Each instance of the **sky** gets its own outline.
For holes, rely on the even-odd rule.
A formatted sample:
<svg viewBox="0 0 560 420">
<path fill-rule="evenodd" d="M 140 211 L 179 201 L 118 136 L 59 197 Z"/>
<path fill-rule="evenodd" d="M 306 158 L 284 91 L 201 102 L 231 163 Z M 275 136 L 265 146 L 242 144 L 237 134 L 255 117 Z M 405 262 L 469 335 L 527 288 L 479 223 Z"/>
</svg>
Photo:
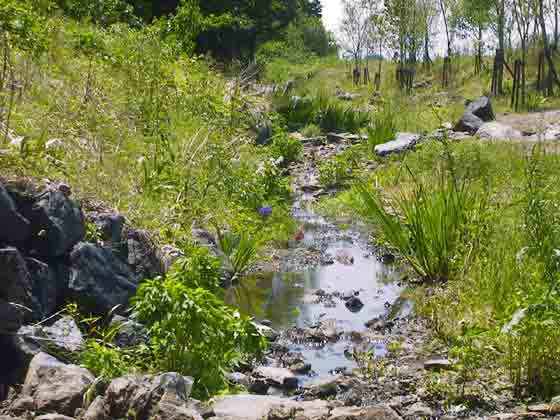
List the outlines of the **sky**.
<svg viewBox="0 0 560 420">
<path fill-rule="evenodd" d="M 326 28 L 334 32 L 338 30 L 342 16 L 342 0 L 321 0 L 323 8 L 323 21 Z"/>
</svg>

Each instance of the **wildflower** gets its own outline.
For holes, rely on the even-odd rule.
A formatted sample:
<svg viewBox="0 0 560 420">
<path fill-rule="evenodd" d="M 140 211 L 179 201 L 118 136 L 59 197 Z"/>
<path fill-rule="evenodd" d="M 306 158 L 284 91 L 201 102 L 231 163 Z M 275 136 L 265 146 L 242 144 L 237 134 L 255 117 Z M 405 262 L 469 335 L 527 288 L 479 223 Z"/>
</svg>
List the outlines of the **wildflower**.
<svg viewBox="0 0 560 420">
<path fill-rule="evenodd" d="M 264 206 L 266 207 L 261 207 L 259 210 L 259 215 L 260 213 L 261 217 L 265 218 L 269 217 L 272 213 L 272 208 L 269 206 Z"/>
</svg>

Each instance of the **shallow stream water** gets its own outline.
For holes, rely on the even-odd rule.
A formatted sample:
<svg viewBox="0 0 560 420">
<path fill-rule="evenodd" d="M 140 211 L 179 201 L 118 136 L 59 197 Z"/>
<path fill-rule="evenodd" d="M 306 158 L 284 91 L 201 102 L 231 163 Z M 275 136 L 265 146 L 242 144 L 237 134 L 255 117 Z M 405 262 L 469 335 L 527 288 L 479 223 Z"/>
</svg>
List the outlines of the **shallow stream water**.
<svg viewBox="0 0 560 420">
<path fill-rule="evenodd" d="M 256 274 L 243 279 L 238 286 L 229 290 L 227 300 L 237 305 L 244 314 L 253 316 L 260 321 L 267 320 L 271 327 L 280 332 L 296 327 L 305 328 L 315 325 L 322 320 L 336 320 L 337 330 L 342 333 L 341 338 L 335 342 L 318 343 L 283 340 L 282 344 L 286 345 L 290 351 L 302 353 L 306 362 L 312 365 L 312 374 L 300 377 L 300 382 L 304 383 L 315 375 L 325 375 L 341 369 L 352 369 L 357 365 L 348 354 L 353 345 L 351 338 L 353 332 L 362 332 L 366 330 L 366 322 L 386 315 L 398 299 L 402 291 L 398 281 L 398 274 L 390 267 L 385 265 L 374 256 L 365 239 L 356 229 L 344 230 L 315 214 L 312 209 L 310 196 L 305 195 L 293 206 L 294 217 L 304 226 L 304 239 L 290 244 L 293 252 L 319 248 L 329 263 L 295 271 L 289 267 L 285 271 Z M 308 298 L 320 289 L 330 295 L 356 294 L 364 305 L 359 311 L 353 312 L 346 307 L 343 298 L 332 299 L 318 302 Z M 384 342 L 372 342 L 369 350 L 378 356 L 383 356 L 387 350 Z"/>
</svg>

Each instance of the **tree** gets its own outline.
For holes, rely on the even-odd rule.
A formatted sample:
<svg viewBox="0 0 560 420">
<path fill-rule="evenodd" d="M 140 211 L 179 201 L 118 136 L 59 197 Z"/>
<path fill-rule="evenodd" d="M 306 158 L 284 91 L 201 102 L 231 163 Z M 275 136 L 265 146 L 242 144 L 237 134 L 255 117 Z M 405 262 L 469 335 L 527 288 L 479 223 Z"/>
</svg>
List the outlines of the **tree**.
<svg viewBox="0 0 560 420">
<path fill-rule="evenodd" d="M 476 52 L 475 61 L 475 74 L 479 74 L 482 69 L 483 36 L 483 32 L 487 29 L 490 23 L 491 19 L 490 13 L 491 3 L 486 0 L 463 0 L 461 7 L 461 15 L 459 19 L 459 25 L 465 32 L 474 34 L 475 38 L 475 48 Z"/>
<path fill-rule="evenodd" d="M 550 73 L 554 81 L 559 88 L 560 86 L 560 81 L 558 77 L 553 59 L 551 50 L 548 39 L 546 26 L 545 15 L 545 10 L 543 0 L 537 0 L 538 10 L 538 18 L 540 25 L 541 32 L 545 56 L 549 66 Z"/>
<path fill-rule="evenodd" d="M 368 36 L 368 21 L 367 17 L 368 5 L 366 1 L 362 0 L 343 0 L 343 16 L 340 29 L 343 47 L 347 53 L 351 56 L 354 62 L 353 78 L 354 83 L 358 83 L 360 78 L 360 63 L 367 46 Z"/>
<path fill-rule="evenodd" d="M 533 11 L 530 2 L 527 0 L 513 0 L 513 13 L 521 44 L 522 59 L 521 74 L 521 101 L 523 105 L 525 104 L 526 90 L 526 66 L 528 50 L 528 41 L 530 26 L 533 20 Z"/>
</svg>

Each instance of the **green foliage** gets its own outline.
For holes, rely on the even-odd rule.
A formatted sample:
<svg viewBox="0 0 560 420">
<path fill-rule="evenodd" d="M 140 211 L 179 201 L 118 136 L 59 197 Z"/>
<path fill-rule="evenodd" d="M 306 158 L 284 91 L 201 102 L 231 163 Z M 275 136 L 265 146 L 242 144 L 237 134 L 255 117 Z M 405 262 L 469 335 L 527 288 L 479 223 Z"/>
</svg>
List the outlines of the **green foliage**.
<svg viewBox="0 0 560 420">
<path fill-rule="evenodd" d="M 227 387 L 225 372 L 244 357 L 258 355 L 264 348 L 264 339 L 250 321 L 240 316 L 237 311 L 225 305 L 223 301 L 207 290 L 190 288 L 182 282 L 172 277 L 149 280 L 142 284 L 133 302 L 133 307 L 140 320 L 148 326 L 151 339 L 151 346 L 155 356 L 158 369 L 165 371 L 174 371 L 195 377 L 194 397 L 205 398 Z"/>
<path fill-rule="evenodd" d="M 228 258 L 232 265 L 234 272 L 234 277 L 236 277 L 247 272 L 255 261 L 260 243 L 259 239 L 250 234 L 248 231 L 241 231 L 235 232 L 229 231 L 223 232 L 218 228 L 218 240 L 220 248 Z"/>
<path fill-rule="evenodd" d="M 375 113 L 375 114 L 371 120 L 371 124 L 367 127 L 368 137 L 368 142 L 373 152 L 373 149 L 376 145 L 385 143 L 394 139 L 397 130 L 396 125 L 396 114 L 391 103 L 384 103 L 382 109 Z"/>
<path fill-rule="evenodd" d="M 13 0 L 0 0 L 0 36 L 4 39 L 2 47 L 5 49 L 11 46 L 16 47 L 33 54 L 38 55 L 46 50 L 48 46 L 47 39 L 47 24 L 46 19 L 38 14 L 30 3 Z M 9 54 L 5 50 L 4 55 Z"/>
<path fill-rule="evenodd" d="M 309 138 L 317 137 L 321 135 L 321 130 L 317 125 L 313 124 L 307 124 L 301 131 L 301 133 L 304 137 Z"/>
<path fill-rule="evenodd" d="M 369 124 L 370 120 L 370 116 L 367 112 L 359 111 L 350 106 L 345 105 L 328 97 L 326 93 L 322 92 L 318 96 L 311 98 L 291 97 L 293 98 L 281 97 L 277 98 L 277 109 L 285 118 L 289 128 L 295 130 L 300 129 L 310 123 L 316 124 L 324 131 L 347 132 L 355 133 Z"/>
<path fill-rule="evenodd" d="M 331 187 L 340 186 L 353 177 L 354 173 L 358 166 L 359 158 L 359 153 L 357 148 L 350 148 L 343 153 L 333 157 L 320 165 L 318 169 L 319 173 L 319 182 L 326 187 Z"/>
<path fill-rule="evenodd" d="M 138 24 L 138 19 L 134 16 L 132 7 L 126 1 L 120 0 L 105 0 L 93 2 L 88 0 L 56 0 L 60 8 L 69 16 L 78 20 L 89 19 L 97 24 L 104 25 L 110 25 L 115 23 L 124 21 L 129 23 Z"/>
<path fill-rule="evenodd" d="M 168 274 L 169 278 L 181 283 L 190 288 L 202 288 L 217 294 L 221 289 L 222 278 L 221 269 L 221 261 L 217 258 L 211 255 L 207 249 L 203 247 L 193 247 L 187 251 L 188 255 L 176 261 Z"/>
<path fill-rule="evenodd" d="M 273 138 L 272 144 L 270 147 L 270 154 L 284 166 L 288 166 L 289 164 L 299 161 L 303 153 L 303 146 L 299 140 L 290 136 L 286 133 L 280 133 Z"/>
<path fill-rule="evenodd" d="M 410 194 L 402 193 L 393 199 L 388 210 L 378 194 L 372 191 L 364 184 L 357 185 L 355 189 L 359 205 L 364 216 L 375 225 L 379 226 L 386 241 L 403 255 L 419 276 L 432 280 L 447 280 L 452 272 L 453 262 L 457 255 L 458 247 L 470 218 L 470 213 L 478 204 L 467 183 L 456 179 L 452 167 L 440 169 L 436 182 L 417 180 Z"/>
</svg>

